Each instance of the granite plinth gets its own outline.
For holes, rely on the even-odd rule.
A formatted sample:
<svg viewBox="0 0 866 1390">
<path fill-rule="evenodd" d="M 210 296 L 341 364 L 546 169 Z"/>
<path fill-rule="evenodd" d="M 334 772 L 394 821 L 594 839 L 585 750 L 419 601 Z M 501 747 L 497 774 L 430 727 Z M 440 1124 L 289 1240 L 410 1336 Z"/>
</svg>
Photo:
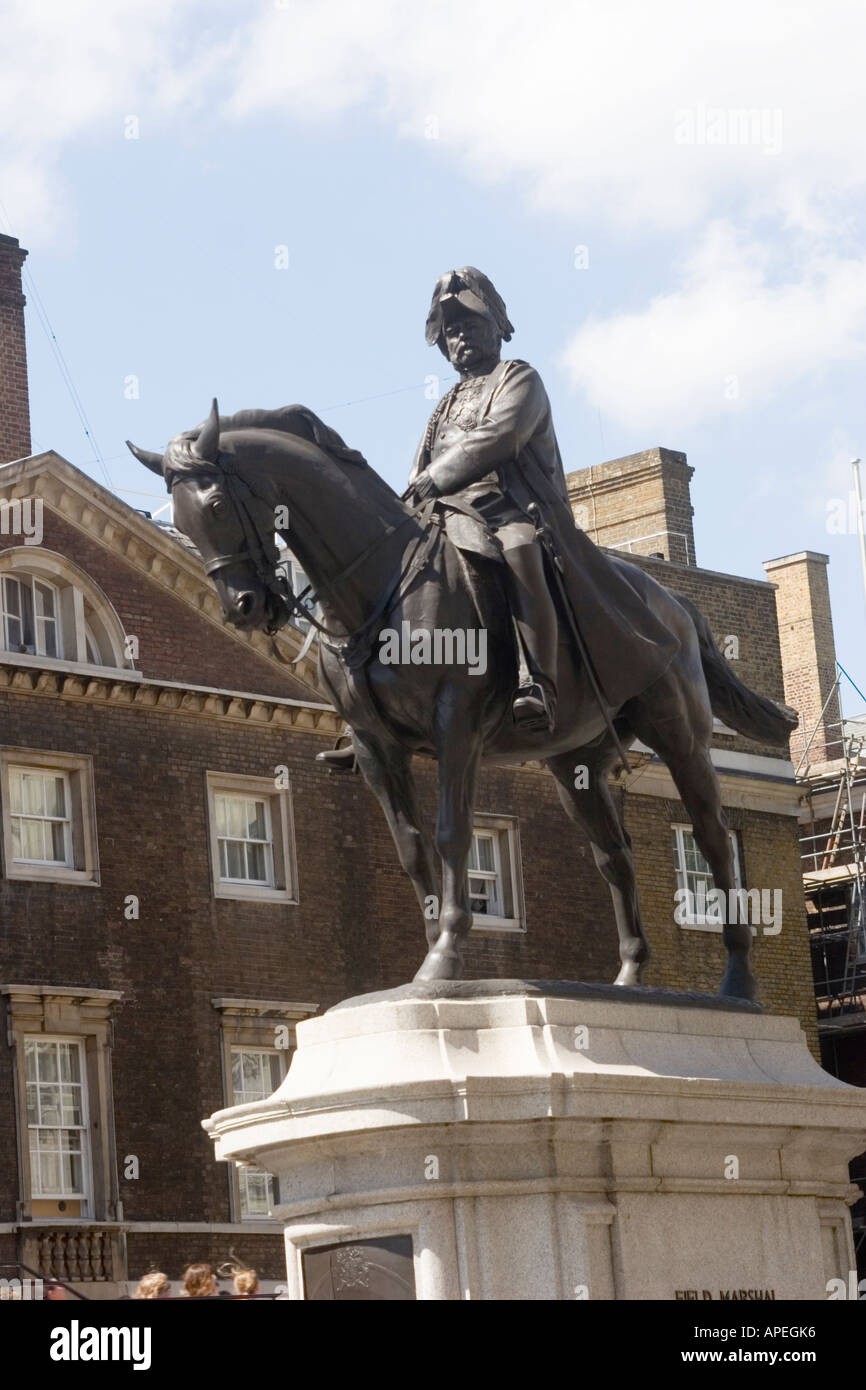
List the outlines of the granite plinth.
<svg viewBox="0 0 866 1390">
<path fill-rule="evenodd" d="M 415 1293 L 420 1299 L 705 1299 L 752 1293 L 779 1299 L 823 1299 L 830 1279 L 847 1277 L 854 1265 L 848 1206 L 858 1193 L 848 1179 L 847 1162 L 866 1147 L 866 1090 L 847 1086 L 819 1068 L 796 1020 L 743 1009 L 632 999 L 535 986 L 509 991 L 499 982 L 480 994 L 425 986 L 352 1001 L 297 1026 L 298 1048 L 282 1087 L 269 1099 L 220 1111 L 204 1122 L 220 1158 L 252 1164 L 277 1175 L 291 1297 L 304 1298 L 304 1253 L 336 1246 L 334 1280 L 349 1280 L 338 1297 L 374 1297 L 363 1282 L 371 1241 L 410 1237 Z"/>
</svg>

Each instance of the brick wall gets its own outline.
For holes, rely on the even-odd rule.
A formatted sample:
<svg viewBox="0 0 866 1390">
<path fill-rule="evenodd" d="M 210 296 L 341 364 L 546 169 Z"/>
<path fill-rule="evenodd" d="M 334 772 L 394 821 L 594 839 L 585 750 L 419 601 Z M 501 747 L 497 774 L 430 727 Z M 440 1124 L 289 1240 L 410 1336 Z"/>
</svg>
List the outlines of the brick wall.
<svg viewBox="0 0 866 1390">
<path fill-rule="evenodd" d="M 633 555 L 627 557 L 675 593 L 681 593 L 694 602 L 707 619 L 720 650 L 727 653 L 732 671 L 755 692 L 780 702 L 785 700 L 780 657 L 775 594 L 773 584 Z M 739 735 L 717 738 L 718 746 L 731 750 L 778 757 L 785 756 L 786 750 L 777 746 L 760 744 Z"/>
<path fill-rule="evenodd" d="M 841 717 L 838 695 L 833 689 L 836 679 L 836 657 L 827 572 L 828 556 L 807 551 L 766 562 L 764 568 L 771 582 L 777 585 L 776 600 L 786 701 L 801 712 L 801 725 L 790 741 L 795 762 L 799 762 L 809 740 L 808 760 L 810 764 L 820 764 L 842 756 L 839 722 Z"/>
<path fill-rule="evenodd" d="M 262 657 L 227 626 L 223 628 L 205 620 L 184 601 L 157 585 L 131 562 L 118 555 L 46 506 L 43 512 L 43 547 L 73 560 L 102 589 L 114 606 L 127 634 L 139 637 L 139 659 L 135 664 L 148 678 L 181 681 L 223 689 L 240 689 L 285 698 L 308 700 L 316 698 L 305 685 L 293 678 L 289 667 L 276 667 Z M 11 548 L 12 541 L 0 549 Z"/>
<path fill-rule="evenodd" d="M 576 522 L 596 543 L 613 548 L 625 548 L 642 555 L 661 554 L 665 559 L 688 565 L 696 563 L 689 482 L 693 472 L 683 453 L 658 447 L 567 474 L 568 492 Z"/>
<path fill-rule="evenodd" d="M 25 300 L 21 287 L 21 269 L 27 254 L 13 237 L 0 234 L 0 464 L 28 456 L 31 452 L 24 310 Z"/>
</svg>

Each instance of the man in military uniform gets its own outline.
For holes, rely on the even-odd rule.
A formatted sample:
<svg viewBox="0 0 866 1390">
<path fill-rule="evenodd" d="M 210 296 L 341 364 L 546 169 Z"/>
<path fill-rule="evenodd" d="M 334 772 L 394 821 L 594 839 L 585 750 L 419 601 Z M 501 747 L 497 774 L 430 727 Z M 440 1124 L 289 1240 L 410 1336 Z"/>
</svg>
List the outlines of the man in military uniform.
<svg viewBox="0 0 866 1390">
<path fill-rule="evenodd" d="M 557 615 L 549 593 L 541 548 L 526 508 L 530 500 L 520 483 L 526 473 L 540 467 L 567 507 L 566 483 L 546 392 L 538 373 L 524 361 L 500 361 L 502 341 L 510 341 L 513 331 L 502 300 L 487 277 L 471 266 L 439 277 L 425 328 L 428 343 L 437 345 L 461 377 L 459 383 L 443 397 L 433 414 L 417 454 L 410 478 L 411 492 L 417 500 L 433 495 L 477 514 L 496 539 L 507 568 L 509 597 L 520 640 L 522 683 L 512 703 L 515 722 L 527 728 L 552 730 L 556 699 Z M 448 520 L 448 534 L 460 545 L 467 511 L 458 509 Z"/>
</svg>

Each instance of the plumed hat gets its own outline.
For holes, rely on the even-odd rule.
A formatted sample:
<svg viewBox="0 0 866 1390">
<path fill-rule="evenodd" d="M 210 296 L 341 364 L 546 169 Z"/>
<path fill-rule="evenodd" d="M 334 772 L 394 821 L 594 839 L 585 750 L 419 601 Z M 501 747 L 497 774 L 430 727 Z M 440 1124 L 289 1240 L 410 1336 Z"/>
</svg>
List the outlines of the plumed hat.
<svg viewBox="0 0 866 1390">
<path fill-rule="evenodd" d="M 474 267 L 468 266 L 458 270 L 452 270 L 440 276 L 435 287 L 426 323 L 426 341 L 432 345 L 440 342 L 443 328 L 443 312 L 446 306 L 456 303 L 473 312 L 488 314 L 494 321 L 503 340 L 507 342 L 511 339 L 514 329 L 507 316 L 505 304 L 489 279 Z"/>
</svg>

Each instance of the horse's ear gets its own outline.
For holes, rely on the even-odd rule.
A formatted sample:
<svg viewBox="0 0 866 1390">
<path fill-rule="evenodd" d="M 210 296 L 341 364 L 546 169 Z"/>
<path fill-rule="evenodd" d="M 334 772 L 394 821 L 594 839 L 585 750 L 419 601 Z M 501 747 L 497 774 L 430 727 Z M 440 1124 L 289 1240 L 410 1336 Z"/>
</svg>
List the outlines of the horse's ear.
<svg viewBox="0 0 866 1390">
<path fill-rule="evenodd" d="M 163 455 L 142 449 L 134 445 L 130 440 L 126 441 L 127 446 L 135 457 L 146 467 L 161 477 L 163 477 Z"/>
<path fill-rule="evenodd" d="M 218 403 L 216 398 L 213 398 L 211 414 L 198 437 L 192 444 L 192 450 L 196 457 L 211 463 L 215 463 L 218 457 L 220 428 Z"/>
</svg>

